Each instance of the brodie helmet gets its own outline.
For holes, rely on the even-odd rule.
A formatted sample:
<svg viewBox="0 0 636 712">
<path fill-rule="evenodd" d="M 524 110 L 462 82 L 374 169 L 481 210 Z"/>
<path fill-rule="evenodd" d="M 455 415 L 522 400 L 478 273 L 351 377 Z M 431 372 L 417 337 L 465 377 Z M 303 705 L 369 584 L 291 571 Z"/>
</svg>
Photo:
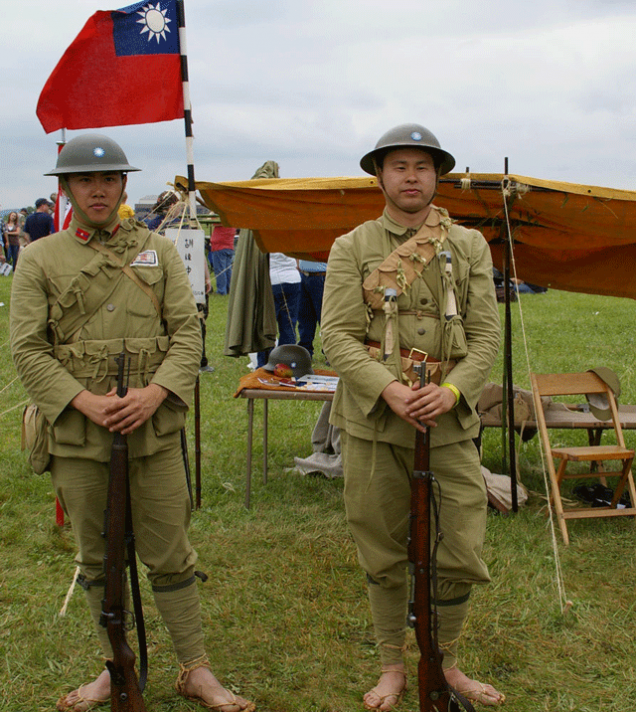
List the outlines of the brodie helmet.
<svg viewBox="0 0 636 712">
<path fill-rule="evenodd" d="M 80 173 L 120 171 L 125 172 L 140 171 L 141 169 L 129 165 L 126 155 L 119 145 L 111 139 L 101 134 L 86 134 L 72 139 L 64 146 L 58 155 L 56 167 L 45 175 L 50 176 Z"/>
<path fill-rule="evenodd" d="M 374 149 L 362 157 L 359 164 L 363 170 L 372 175 L 376 175 L 376 164 L 382 156 L 390 150 L 404 148 L 421 148 L 432 155 L 436 164 L 440 169 L 440 176 L 449 173 L 455 165 L 455 159 L 451 154 L 442 149 L 438 140 L 433 133 L 419 124 L 410 123 L 400 125 L 389 130 L 378 140 Z"/>
<path fill-rule="evenodd" d="M 262 368 L 273 373 L 277 365 L 282 364 L 288 366 L 291 370 L 294 378 L 300 378 L 305 375 L 314 373 L 311 366 L 311 356 L 306 348 L 299 345 L 288 344 L 275 347 L 270 353 L 268 363 Z"/>
</svg>

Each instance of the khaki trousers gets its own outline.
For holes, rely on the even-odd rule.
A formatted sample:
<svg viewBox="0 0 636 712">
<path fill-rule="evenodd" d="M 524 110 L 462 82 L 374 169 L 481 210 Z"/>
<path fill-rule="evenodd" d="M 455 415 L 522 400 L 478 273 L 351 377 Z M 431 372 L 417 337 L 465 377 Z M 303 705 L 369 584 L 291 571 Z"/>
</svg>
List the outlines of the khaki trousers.
<svg viewBox="0 0 636 712">
<path fill-rule="evenodd" d="M 202 629 L 197 588 L 195 584 L 194 571 L 197 556 L 187 537 L 191 509 L 181 450 L 176 447 L 145 457 L 129 460 L 129 470 L 134 534 L 137 556 L 147 568 L 157 606 L 169 630 L 180 662 L 188 662 L 204 654 Z M 93 619 L 97 623 L 103 594 L 105 542 L 103 536 L 109 474 L 109 464 L 89 460 L 52 457 L 51 472 L 55 492 L 71 524 L 78 549 L 76 562 L 90 587 L 87 596 Z M 97 631 L 104 654 L 108 658 L 110 650 L 105 630 L 97 624 Z"/>
<path fill-rule="evenodd" d="M 410 504 L 410 480 L 414 464 L 414 449 L 394 446 L 388 443 L 363 440 L 341 432 L 345 484 L 344 495 L 347 517 L 358 551 L 359 561 L 369 580 L 369 596 L 376 635 L 383 665 L 400 662 L 405 639 L 408 590 L 406 573 L 408 561 L 407 546 Z M 457 643 L 467 610 L 467 601 L 472 585 L 487 583 L 490 579 L 487 568 L 481 557 L 486 525 L 487 493 L 481 472 L 478 452 L 472 440 L 468 440 L 431 449 L 431 468 L 441 488 L 440 528 L 444 535 L 437 552 L 438 587 L 436 596 L 439 606 L 439 643 L 445 651 L 444 668 L 455 665 Z"/>
</svg>

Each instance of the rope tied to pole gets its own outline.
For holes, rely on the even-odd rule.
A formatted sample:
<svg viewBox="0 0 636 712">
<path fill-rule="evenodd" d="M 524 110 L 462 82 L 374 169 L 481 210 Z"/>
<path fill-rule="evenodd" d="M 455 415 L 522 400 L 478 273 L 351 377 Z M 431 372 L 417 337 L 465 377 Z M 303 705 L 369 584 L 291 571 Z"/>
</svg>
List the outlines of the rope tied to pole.
<svg viewBox="0 0 636 712">
<path fill-rule="evenodd" d="M 559 602 L 561 613 L 566 614 L 573 604 L 567 597 L 564 578 L 559 555 L 557 537 L 554 522 L 554 514 L 549 492 L 550 490 L 546 466 L 546 454 L 539 438 L 539 446 L 542 464 L 542 472 L 546 494 L 548 513 L 548 521 L 554 558 L 556 583 L 559 595 Z M 519 298 L 518 281 L 514 248 L 514 243 L 510 221 L 508 199 L 514 195 L 520 196 L 528 192 L 530 188 L 525 184 L 514 183 L 506 175 L 502 181 L 502 192 L 506 226 L 510 251 L 510 259 L 515 281 L 515 289 Z M 520 322 L 527 370 L 529 376 L 531 369 L 527 337 L 523 314 L 522 301 L 518 298 Z"/>
</svg>

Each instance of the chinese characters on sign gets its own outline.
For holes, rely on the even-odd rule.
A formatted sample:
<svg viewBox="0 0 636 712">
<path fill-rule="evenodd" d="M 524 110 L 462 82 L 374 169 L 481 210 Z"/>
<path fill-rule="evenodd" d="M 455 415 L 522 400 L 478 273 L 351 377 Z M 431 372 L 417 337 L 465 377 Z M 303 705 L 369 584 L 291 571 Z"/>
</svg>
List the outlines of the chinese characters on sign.
<svg viewBox="0 0 636 712">
<path fill-rule="evenodd" d="M 200 230 L 167 228 L 164 235 L 173 241 L 183 261 L 188 274 L 196 303 L 205 304 L 205 276 L 204 269 L 205 253 L 204 232 Z"/>
</svg>

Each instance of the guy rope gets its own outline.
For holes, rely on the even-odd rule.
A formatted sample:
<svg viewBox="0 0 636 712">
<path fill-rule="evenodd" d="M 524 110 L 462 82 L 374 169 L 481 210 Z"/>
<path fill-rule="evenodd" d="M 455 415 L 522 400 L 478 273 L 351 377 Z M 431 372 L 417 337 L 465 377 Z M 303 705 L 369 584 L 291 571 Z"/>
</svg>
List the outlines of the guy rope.
<svg viewBox="0 0 636 712">
<path fill-rule="evenodd" d="M 550 533 L 554 558 L 556 583 L 559 595 L 559 602 L 561 613 L 565 614 L 573 604 L 567 597 L 562 569 L 559 555 L 557 538 L 550 495 L 550 488 L 546 466 L 546 455 L 540 438 L 539 443 L 542 465 L 542 472 L 546 494 L 548 513 L 548 526 Z M 528 191 L 528 187 L 522 184 L 515 183 L 508 178 L 508 167 L 506 158 L 506 168 L 504 177 L 501 183 L 501 188 L 505 218 L 507 255 L 506 266 L 512 268 L 515 289 L 519 298 L 518 282 L 514 249 L 514 244 L 509 209 L 513 201 Z M 520 323 L 528 377 L 531 371 L 530 358 L 523 314 L 522 300 L 518 298 L 517 302 L 519 309 Z M 514 422 L 511 408 L 501 411 L 505 421 L 507 412 L 508 426 L 514 438 Z M 510 390 L 508 396 L 510 403 L 512 399 L 511 385 L 512 381 L 511 363 L 509 376 Z M 508 268 L 504 274 L 505 290 L 508 294 Z M 509 309 L 506 314 L 507 330 L 511 329 Z"/>
</svg>

